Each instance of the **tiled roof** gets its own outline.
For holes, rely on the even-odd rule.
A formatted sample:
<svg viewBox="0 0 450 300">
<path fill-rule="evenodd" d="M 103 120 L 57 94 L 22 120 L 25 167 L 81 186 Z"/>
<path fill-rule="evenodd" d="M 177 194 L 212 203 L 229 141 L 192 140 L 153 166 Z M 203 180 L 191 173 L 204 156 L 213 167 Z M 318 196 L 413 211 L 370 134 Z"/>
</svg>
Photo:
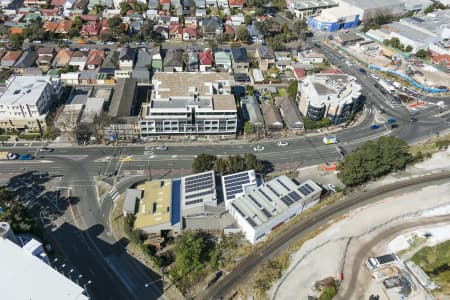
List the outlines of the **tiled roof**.
<svg viewBox="0 0 450 300">
<path fill-rule="evenodd" d="M 211 51 L 204 51 L 199 53 L 199 60 L 201 65 L 212 65 L 213 58 L 212 55 Z"/>
</svg>

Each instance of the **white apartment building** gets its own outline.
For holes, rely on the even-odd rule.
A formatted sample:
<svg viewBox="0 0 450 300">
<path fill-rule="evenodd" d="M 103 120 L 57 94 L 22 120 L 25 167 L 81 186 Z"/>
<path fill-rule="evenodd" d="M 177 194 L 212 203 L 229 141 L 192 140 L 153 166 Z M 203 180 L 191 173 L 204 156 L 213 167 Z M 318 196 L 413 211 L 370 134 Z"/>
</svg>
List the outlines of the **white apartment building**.
<svg viewBox="0 0 450 300">
<path fill-rule="evenodd" d="M 229 211 L 239 225 L 248 241 L 253 244 L 259 241 L 270 232 L 296 216 L 319 202 L 322 189 L 317 184 L 309 180 L 299 185 L 284 175 L 267 182 L 257 188 L 234 200 L 230 206 Z"/>
<path fill-rule="evenodd" d="M 8 131 L 19 130 L 41 131 L 46 126 L 45 121 L 48 112 L 53 102 L 51 98 L 61 93 L 61 82 L 59 78 L 47 76 L 12 76 L 7 80 L 5 89 L 0 94 L 0 127 Z"/>
<path fill-rule="evenodd" d="M 333 7 L 338 6 L 338 0 L 288 0 L 287 5 L 288 9 L 299 19 L 306 18 L 312 16 L 318 15 L 325 9 Z"/>
<path fill-rule="evenodd" d="M 339 124 L 346 121 L 351 113 L 360 110 L 362 105 L 361 92 L 362 87 L 356 82 L 356 78 L 352 76 L 344 74 L 316 74 L 306 77 L 299 82 L 298 90 L 299 108 L 303 116 L 314 121 L 318 121 L 327 118 L 334 124 Z"/>
<path fill-rule="evenodd" d="M 234 97 L 231 93 L 231 81 L 228 73 L 168 72 L 158 72 L 153 77 L 152 81 L 153 87 L 150 102 L 142 105 L 139 125 L 141 138 L 154 137 L 166 135 L 187 135 L 191 136 L 202 135 L 235 135 L 237 130 L 237 110 Z"/>
</svg>

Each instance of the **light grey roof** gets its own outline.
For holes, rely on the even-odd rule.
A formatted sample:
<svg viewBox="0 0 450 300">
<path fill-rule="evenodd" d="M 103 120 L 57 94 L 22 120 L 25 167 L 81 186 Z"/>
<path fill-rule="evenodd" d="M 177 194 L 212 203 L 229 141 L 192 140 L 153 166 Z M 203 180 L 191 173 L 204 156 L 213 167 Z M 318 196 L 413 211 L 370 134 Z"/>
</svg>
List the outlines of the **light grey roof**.
<svg viewBox="0 0 450 300">
<path fill-rule="evenodd" d="M 262 114 L 258 103 L 255 97 L 251 96 L 248 96 L 244 98 L 241 98 L 241 107 L 244 118 L 254 125 L 255 126 L 260 127 L 264 127 L 264 119 Z"/>
<path fill-rule="evenodd" d="M 279 106 L 281 114 L 287 127 L 290 129 L 303 129 L 304 126 L 303 119 L 297 106 L 294 100 L 293 100 L 288 97 L 276 97 L 275 100 L 277 106 Z"/>
<path fill-rule="evenodd" d="M 136 212 L 137 202 L 141 199 L 142 195 L 142 190 L 134 189 L 127 189 L 125 193 L 125 198 L 123 206 L 123 211 L 127 213 L 133 214 Z"/>
<path fill-rule="evenodd" d="M 109 116 L 116 117 L 124 117 L 129 116 L 133 111 L 133 106 L 135 98 L 136 80 L 131 78 L 122 79 L 124 78 L 118 78 L 111 101 L 108 113 Z"/>
<path fill-rule="evenodd" d="M 147 66 L 151 66 L 152 60 L 152 52 L 145 48 L 140 48 L 137 55 L 137 60 L 135 66 L 135 68 L 143 67 L 141 68 L 147 68 Z"/>
</svg>

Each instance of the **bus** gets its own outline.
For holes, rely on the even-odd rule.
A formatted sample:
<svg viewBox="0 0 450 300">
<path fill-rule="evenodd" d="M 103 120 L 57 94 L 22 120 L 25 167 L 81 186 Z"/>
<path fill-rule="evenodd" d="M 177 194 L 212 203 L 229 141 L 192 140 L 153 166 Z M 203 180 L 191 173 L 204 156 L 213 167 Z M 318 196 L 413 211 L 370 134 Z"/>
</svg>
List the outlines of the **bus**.
<svg viewBox="0 0 450 300">
<path fill-rule="evenodd" d="M 329 134 L 328 134 L 323 137 L 323 143 L 327 145 L 330 144 L 336 144 L 338 141 L 335 135 Z"/>
</svg>

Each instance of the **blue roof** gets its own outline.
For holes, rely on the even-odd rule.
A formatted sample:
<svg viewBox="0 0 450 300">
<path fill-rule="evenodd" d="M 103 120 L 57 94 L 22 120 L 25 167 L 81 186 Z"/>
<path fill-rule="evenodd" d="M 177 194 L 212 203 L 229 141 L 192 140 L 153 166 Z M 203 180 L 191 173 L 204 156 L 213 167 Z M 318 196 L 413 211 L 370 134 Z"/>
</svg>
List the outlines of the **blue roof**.
<svg viewBox="0 0 450 300">
<path fill-rule="evenodd" d="M 172 226 L 181 222 L 181 179 L 173 179 L 172 182 L 172 201 L 171 206 L 172 210 L 171 217 L 171 224 Z"/>
</svg>

